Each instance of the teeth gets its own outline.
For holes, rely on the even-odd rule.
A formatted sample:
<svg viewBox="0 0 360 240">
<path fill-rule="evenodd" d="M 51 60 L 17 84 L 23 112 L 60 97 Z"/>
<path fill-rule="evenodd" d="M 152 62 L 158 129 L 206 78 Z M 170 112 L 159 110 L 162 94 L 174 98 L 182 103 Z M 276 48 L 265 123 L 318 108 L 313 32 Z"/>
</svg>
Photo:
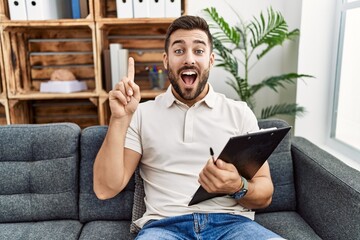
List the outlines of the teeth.
<svg viewBox="0 0 360 240">
<path fill-rule="evenodd" d="M 188 75 L 195 75 L 197 73 L 193 72 L 184 72 L 181 74 Z"/>
</svg>

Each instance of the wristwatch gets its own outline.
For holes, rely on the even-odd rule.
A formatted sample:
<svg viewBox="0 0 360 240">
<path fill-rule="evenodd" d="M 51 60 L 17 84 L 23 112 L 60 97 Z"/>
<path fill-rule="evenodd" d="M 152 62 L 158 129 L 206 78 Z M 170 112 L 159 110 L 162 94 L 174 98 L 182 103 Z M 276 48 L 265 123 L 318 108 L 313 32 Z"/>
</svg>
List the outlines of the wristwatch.
<svg viewBox="0 0 360 240">
<path fill-rule="evenodd" d="M 245 196 L 248 191 L 248 184 L 247 180 L 243 177 L 241 176 L 242 181 L 243 183 L 243 187 L 238 191 L 230 195 L 230 196 L 236 200 L 240 199 Z"/>
</svg>

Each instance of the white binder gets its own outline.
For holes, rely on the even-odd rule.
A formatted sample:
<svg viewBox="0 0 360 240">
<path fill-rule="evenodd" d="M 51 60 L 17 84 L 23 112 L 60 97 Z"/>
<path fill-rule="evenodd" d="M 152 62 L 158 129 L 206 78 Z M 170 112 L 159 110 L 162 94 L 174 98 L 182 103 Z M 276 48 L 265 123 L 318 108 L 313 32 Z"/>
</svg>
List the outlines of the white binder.
<svg viewBox="0 0 360 240">
<path fill-rule="evenodd" d="M 116 0 L 117 16 L 119 18 L 132 18 L 134 17 L 133 10 L 134 10 L 133 5 L 133 0 Z"/>
<path fill-rule="evenodd" d="M 165 1 L 163 0 L 148 0 L 150 1 L 149 5 L 149 9 L 150 17 L 153 18 L 164 18 L 165 16 Z"/>
<path fill-rule="evenodd" d="M 133 0 L 134 13 L 134 17 L 137 18 L 148 18 L 149 16 L 149 1 L 151 0 Z"/>
<path fill-rule="evenodd" d="M 115 84 L 121 80 L 119 72 L 119 51 L 121 48 L 121 44 L 116 43 L 112 43 L 109 45 L 110 53 L 111 71 L 112 86 L 112 90 L 114 88 Z"/>
<path fill-rule="evenodd" d="M 8 0 L 8 3 L 10 15 L 10 19 L 13 20 L 27 20 L 27 13 L 25 0 L 20 0 L 14 1 L 16 0 Z"/>
<path fill-rule="evenodd" d="M 168 18 L 173 18 L 180 17 L 181 15 L 181 0 L 165 0 L 165 17 Z"/>
<path fill-rule="evenodd" d="M 128 57 L 129 57 L 128 53 L 128 49 L 122 49 L 122 48 L 118 50 L 118 60 L 119 67 L 118 65 L 119 71 L 118 69 L 120 79 L 114 83 L 113 81 L 113 86 L 114 88 L 115 84 L 125 76 L 127 76 L 128 66 Z"/>
<path fill-rule="evenodd" d="M 28 20 L 47 20 L 54 19 L 71 18 L 71 15 L 70 0 L 26 0 L 26 4 Z"/>
</svg>

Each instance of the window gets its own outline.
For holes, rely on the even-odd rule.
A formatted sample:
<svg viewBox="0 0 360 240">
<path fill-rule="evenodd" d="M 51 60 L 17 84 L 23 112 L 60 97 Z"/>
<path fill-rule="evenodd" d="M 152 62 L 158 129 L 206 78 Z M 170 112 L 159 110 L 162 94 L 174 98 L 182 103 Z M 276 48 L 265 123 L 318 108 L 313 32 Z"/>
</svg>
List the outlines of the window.
<svg viewBox="0 0 360 240">
<path fill-rule="evenodd" d="M 340 31 L 337 58 L 335 94 L 335 98 L 331 133 L 331 137 L 359 151 L 360 151 L 360 29 L 359 25 L 360 21 L 360 0 L 344 0 L 341 5 L 341 18 Z"/>
</svg>

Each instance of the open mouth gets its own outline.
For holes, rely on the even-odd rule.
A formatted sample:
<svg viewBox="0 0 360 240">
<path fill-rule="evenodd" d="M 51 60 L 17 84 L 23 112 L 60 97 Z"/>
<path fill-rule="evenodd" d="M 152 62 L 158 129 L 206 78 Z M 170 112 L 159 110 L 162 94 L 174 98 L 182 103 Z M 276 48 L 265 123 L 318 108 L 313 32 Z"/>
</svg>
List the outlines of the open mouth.
<svg viewBox="0 0 360 240">
<path fill-rule="evenodd" d="M 181 73 L 181 78 L 185 84 L 185 85 L 189 85 L 190 86 L 194 84 L 197 77 L 197 73 L 195 71 L 191 70 L 188 70 Z"/>
</svg>

